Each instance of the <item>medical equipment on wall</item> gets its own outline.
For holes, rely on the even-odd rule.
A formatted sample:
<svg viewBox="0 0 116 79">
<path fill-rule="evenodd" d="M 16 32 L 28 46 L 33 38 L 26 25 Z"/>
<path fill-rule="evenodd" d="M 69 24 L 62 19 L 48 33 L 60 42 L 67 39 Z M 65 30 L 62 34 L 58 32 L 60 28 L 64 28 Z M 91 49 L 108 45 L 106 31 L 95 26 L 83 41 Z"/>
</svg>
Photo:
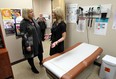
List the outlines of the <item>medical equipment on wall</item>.
<svg viewBox="0 0 116 79">
<path fill-rule="evenodd" d="M 83 8 L 81 7 L 80 6 L 78 10 L 77 8 L 77 25 L 79 21 L 79 17 L 81 16 L 82 18 L 83 14 Z"/>
<path fill-rule="evenodd" d="M 78 26 L 79 19 L 82 18 L 86 18 L 88 21 L 87 25 L 88 27 L 92 27 L 93 18 L 94 19 L 99 18 L 100 19 L 101 18 L 106 19 L 104 18 L 109 18 L 110 16 L 111 8 L 111 4 L 105 4 L 103 5 L 91 6 L 87 6 L 79 7 L 77 10 L 77 24 Z"/>
</svg>

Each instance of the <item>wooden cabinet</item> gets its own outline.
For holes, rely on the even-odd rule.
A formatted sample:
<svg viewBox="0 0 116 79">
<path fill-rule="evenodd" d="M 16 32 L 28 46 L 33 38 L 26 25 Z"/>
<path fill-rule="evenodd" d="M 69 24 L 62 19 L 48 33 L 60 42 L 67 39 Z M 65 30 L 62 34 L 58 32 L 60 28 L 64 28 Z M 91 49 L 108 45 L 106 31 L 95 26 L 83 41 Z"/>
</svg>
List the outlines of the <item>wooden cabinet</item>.
<svg viewBox="0 0 116 79">
<path fill-rule="evenodd" d="M 3 79 L 14 78 L 13 75 L 13 74 L 10 62 L 8 53 L 6 49 L 4 48 L 2 49 L 0 49 L 0 79 Z"/>
<path fill-rule="evenodd" d="M 2 32 L 1 27 L 0 25 L 0 49 L 3 48 L 5 48 L 5 45 Z"/>
<path fill-rule="evenodd" d="M 3 36 L 1 28 L 1 25 L 0 28 L 0 79 L 5 79 L 14 78 L 12 70 L 10 61 L 7 49 L 6 49 Z"/>
</svg>

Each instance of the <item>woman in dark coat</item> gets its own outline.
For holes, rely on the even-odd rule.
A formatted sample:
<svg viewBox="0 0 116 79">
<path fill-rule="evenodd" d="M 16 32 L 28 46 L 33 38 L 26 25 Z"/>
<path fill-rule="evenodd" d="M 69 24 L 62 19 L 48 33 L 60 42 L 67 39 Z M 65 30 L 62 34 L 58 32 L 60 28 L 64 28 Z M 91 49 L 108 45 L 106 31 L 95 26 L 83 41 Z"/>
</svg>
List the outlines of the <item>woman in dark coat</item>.
<svg viewBox="0 0 116 79">
<path fill-rule="evenodd" d="M 42 64 L 43 56 L 43 48 L 41 40 L 41 33 L 40 28 L 39 26 L 33 18 L 34 16 L 33 10 L 31 9 L 23 9 L 22 11 L 22 15 L 23 19 L 20 24 L 20 30 L 22 37 L 22 44 L 23 54 L 26 59 L 27 59 L 29 64 L 30 64 L 31 68 L 34 73 L 39 73 L 39 72 L 36 68 L 34 64 L 34 57 L 37 56 L 38 56 L 39 60 L 40 60 L 40 64 Z"/>
<path fill-rule="evenodd" d="M 66 23 L 64 21 L 63 17 L 63 13 L 60 7 L 58 7 L 54 9 L 52 13 L 53 20 L 54 18 L 55 20 L 52 26 L 51 30 L 51 34 L 49 36 L 47 34 L 45 38 L 46 39 L 51 35 L 51 42 L 50 51 L 50 55 L 54 55 L 54 54 L 63 52 L 64 50 L 64 41 L 66 37 Z"/>
</svg>

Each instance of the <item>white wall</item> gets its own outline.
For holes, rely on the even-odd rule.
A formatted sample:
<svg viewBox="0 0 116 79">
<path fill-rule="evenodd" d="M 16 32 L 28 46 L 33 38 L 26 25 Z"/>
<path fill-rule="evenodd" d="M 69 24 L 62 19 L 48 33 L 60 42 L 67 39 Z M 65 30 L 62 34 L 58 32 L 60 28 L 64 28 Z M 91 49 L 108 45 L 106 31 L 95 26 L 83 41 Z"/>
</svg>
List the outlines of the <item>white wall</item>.
<svg viewBox="0 0 116 79">
<path fill-rule="evenodd" d="M 40 13 L 45 14 L 50 14 L 51 16 L 51 0 L 33 0 L 33 4 L 34 10 L 35 18 L 39 17 L 39 15 Z"/>
<path fill-rule="evenodd" d="M 52 22 L 52 16 L 51 12 L 52 12 L 51 4 L 51 0 L 33 0 L 33 4 L 34 10 L 35 18 L 39 17 L 39 14 L 45 14 L 50 15 L 50 20 L 48 20 L 46 21 L 47 25 L 46 33 L 50 33 L 50 30 Z"/>
<path fill-rule="evenodd" d="M 0 14 L 0 22 L 3 34 L 4 40 L 5 40 L 5 44 L 9 54 L 10 60 L 12 62 L 19 60 L 23 58 L 21 46 L 21 37 L 20 39 L 16 39 L 15 35 L 6 36 L 5 31 L 3 27 L 3 24 L 2 19 Z M 32 4 L 32 0 L 1 0 L 0 3 L 0 8 L 32 8 L 33 7 Z"/>
<path fill-rule="evenodd" d="M 102 56 L 106 55 L 107 54 L 114 56 L 116 56 L 116 30 L 113 30 L 112 27 L 113 22 L 115 13 L 116 11 L 116 7 L 115 0 L 65 0 L 66 5 L 67 4 L 70 3 L 74 3 L 74 4 L 76 3 L 80 6 L 88 6 L 93 5 L 108 4 L 112 4 L 111 15 L 111 17 L 109 18 L 107 31 L 106 36 L 100 35 L 95 35 L 93 31 L 94 23 L 93 26 L 90 30 L 89 28 L 89 38 L 88 36 L 89 40 L 89 43 L 92 44 L 97 45 L 103 48 L 103 51 Z M 69 43 L 65 46 L 69 46 L 68 47 L 78 42 L 87 42 L 88 38 L 87 40 L 87 36 L 86 32 L 87 34 L 86 30 L 83 34 L 82 32 L 80 33 L 76 31 L 76 25 L 74 24 L 68 24 L 67 29 L 68 27 L 67 33 L 68 33 L 66 42 L 67 42 Z"/>
</svg>

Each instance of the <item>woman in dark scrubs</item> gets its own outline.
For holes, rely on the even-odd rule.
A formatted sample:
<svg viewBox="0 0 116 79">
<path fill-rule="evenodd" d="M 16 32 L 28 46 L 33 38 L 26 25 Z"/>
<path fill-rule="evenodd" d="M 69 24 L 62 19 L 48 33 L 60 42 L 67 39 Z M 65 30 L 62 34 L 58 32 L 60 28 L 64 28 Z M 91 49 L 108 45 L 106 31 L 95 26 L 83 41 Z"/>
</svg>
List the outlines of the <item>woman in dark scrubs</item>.
<svg viewBox="0 0 116 79">
<path fill-rule="evenodd" d="M 63 13 L 60 7 L 58 7 L 54 9 L 52 13 L 53 20 L 54 18 L 55 20 L 52 26 L 51 31 L 51 35 L 50 33 L 51 37 L 51 42 L 50 51 L 50 55 L 57 54 L 55 53 L 60 53 L 64 51 L 64 41 L 66 37 L 66 23 L 64 22 Z"/>
</svg>

